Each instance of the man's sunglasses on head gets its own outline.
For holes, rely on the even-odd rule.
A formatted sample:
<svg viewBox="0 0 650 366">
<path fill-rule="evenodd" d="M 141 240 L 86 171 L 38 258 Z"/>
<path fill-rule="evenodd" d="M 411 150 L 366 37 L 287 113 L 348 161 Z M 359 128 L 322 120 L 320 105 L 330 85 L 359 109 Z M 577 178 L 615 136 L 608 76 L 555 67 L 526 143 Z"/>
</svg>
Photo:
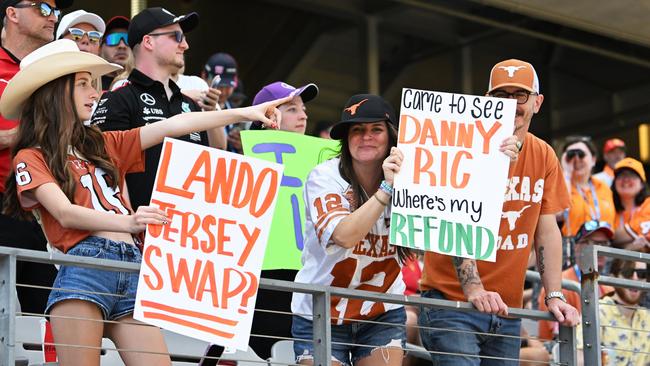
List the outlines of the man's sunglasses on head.
<svg viewBox="0 0 650 366">
<path fill-rule="evenodd" d="M 125 45 L 128 45 L 128 33 L 124 32 L 117 32 L 109 34 L 105 38 L 104 43 L 108 46 L 116 46 L 121 42 L 119 41 L 124 41 Z"/>
<path fill-rule="evenodd" d="M 98 44 L 102 39 L 103 33 L 96 31 L 85 31 L 81 29 L 77 28 L 69 28 L 68 31 L 72 38 L 75 42 L 79 41 L 87 34 L 90 43 Z"/>
<path fill-rule="evenodd" d="M 181 43 L 184 39 L 185 37 L 184 32 L 176 30 L 178 31 L 173 31 L 157 33 L 151 33 L 147 35 L 152 36 L 158 36 L 169 35 L 173 35 L 177 43 Z"/>
<path fill-rule="evenodd" d="M 12 7 L 17 8 L 25 8 L 34 7 L 38 9 L 43 17 L 49 17 L 53 12 L 56 19 L 60 18 L 61 10 L 52 6 L 45 2 L 30 2 L 28 3 L 19 3 Z"/>
</svg>

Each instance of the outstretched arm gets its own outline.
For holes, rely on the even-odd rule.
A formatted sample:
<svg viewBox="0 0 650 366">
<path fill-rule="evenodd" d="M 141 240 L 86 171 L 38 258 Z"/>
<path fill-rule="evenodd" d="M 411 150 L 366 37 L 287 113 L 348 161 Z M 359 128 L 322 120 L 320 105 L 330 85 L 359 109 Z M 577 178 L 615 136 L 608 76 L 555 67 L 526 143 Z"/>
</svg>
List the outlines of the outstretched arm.
<svg viewBox="0 0 650 366">
<path fill-rule="evenodd" d="M 123 232 L 135 234 L 143 232 L 147 224 L 163 224 L 169 221 L 164 212 L 156 208 L 142 205 L 134 215 L 122 215 L 96 210 L 71 203 L 67 196 L 62 191 L 59 186 L 54 183 L 46 183 L 30 191 L 23 194 L 29 194 L 33 192 L 35 198 L 57 221 L 63 228 L 91 231 L 102 231 Z"/>
<path fill-rule="evenodd" d="M 144 126 L 140 129 L 141 147 L 143 150 L 162 142 L 165 137 L 176 137 L 199 131 L 210 130 L 215 128 L 242 121 L 255 120 L 261 121 L 267 126 L 277 128 L 277 121 L 281 120 L 280 112 L 276 107 L 291 100 L 292 97 L 285 98 L 249 107 L 206 112 L 196 112 L 179 114 L 157 123 Z"/>
</svg>

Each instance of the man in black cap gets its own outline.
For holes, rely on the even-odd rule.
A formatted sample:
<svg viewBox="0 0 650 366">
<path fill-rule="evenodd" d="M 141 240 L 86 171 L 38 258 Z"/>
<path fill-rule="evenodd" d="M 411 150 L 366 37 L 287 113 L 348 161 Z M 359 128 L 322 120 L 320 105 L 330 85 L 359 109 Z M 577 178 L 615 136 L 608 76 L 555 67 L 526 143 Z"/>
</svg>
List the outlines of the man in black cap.
<svg viewBox="0 0 650 366">
<path fill-rule="evenodd" d="M 234 108 L 230 100 L 235 90 L 239 85 L 237 62 L 234 57 L 226 53 L 220 52 L 212 55 L 206 63 L 201 73 L 201 77 L 212 87 L 216 87 L 220 93 L 218 102 L 221 109 L 227 109 Z M 243 154 L 240 133 L 245 124 L 233 124 L 225 127 L 225 131 L 228 137 L 227 151 Z"/>
<path fill-rule="evenodd" d="M 0 0 L 0 19 L 2 20 L 4 36 L 0 50 L 0 97 L 9 82 L 19 69 L 20 60 L 33 51 L 54 39 L 55 25 L 59 18 L 61 8 L 71 6 L 72 0 L 45 0 L 40 3 L 16 0 Z M 21 221 L 0 214 L 0 245 L 37 250 L 45 250 L 46 242 L 38 223 Z M 6 178 L 11 170 L 10 147 L 13 143 L 19 121 L 7 119 L 0 115 L 0 198 L 4 191 Z M 17 262 L 17 282 L 33 285 L 51 286 L 56 272 L 53 266 L 24 262 Z M 43 311 L 50 291 L 19 287 L 18 294 L 23 311 L 39 313 Z"/>
<path fill-rule="evenodd" d="M 177 114 L 202 110 L 191 98 L 182 94 L 179 87 L 171 80 L 171 76 L 184 66 L 184 53 L 189 47 L 184 34 L 194 29 L 198 24 L 198 14 L 194 13 L 178 16 L 161 7 L 147 8 L 133 17 L 128 29 L 128 41 L 135 59 L 135 68 L 131 73 L 125 85 L 104 94 L 99 101 L 91 121 L 105 131 L 116 130 L 127 130 L 156 122 L 173 116 Z M 154 181 L 161 152 L 162 144 L 146 150 L 145 173 L 130 174 L 125 177 L 132 206 L 135 210 L 140 206 L 149 204 Z M 180 139 L 205 145 L 221 143 L 224 138 L 223 128 L 187 135 Z"/>
<path fill-rule="evenodd" d="M 129 60 L 132 56 L 131 49 L 128 44 L 128 28 L 130 23 L 129 19 L 123 16 L 115 16 L 106 23 L 106 27 L 100 50 L 100 56 L 109 62 L 118 64 L 126 68 Z M 113 80 L 120 72 L 117 72 L 102 76 L 102 90 L 108 90 Z"/>
</svg>

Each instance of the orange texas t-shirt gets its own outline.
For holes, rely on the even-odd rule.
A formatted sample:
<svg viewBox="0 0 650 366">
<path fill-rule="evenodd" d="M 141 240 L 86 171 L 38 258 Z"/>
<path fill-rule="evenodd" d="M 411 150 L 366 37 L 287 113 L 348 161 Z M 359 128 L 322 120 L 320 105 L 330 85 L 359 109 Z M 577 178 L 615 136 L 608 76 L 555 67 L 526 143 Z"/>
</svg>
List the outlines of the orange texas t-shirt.
<svg viewBox="0 0 650 366">
<path fill-rule="evenodd" d="M 526 267 L 533 242 L 539 216 L 545 214 L 557 214 L 568 207 L 569 199 L 560 165 L 556 155 L 548 144 L 528 132 L 521 152 L 517 162 L 510 164 L 497 246 L 496 262 L 477 261 L 478 272 L 486 291 L 496 291 L 509 307 L 521 307 Z M 436 289 L 444 294 L 448 300 L 466 301 L 450 256 L 426 251 L 421 287 L 423 290 Z"/>
</svg>

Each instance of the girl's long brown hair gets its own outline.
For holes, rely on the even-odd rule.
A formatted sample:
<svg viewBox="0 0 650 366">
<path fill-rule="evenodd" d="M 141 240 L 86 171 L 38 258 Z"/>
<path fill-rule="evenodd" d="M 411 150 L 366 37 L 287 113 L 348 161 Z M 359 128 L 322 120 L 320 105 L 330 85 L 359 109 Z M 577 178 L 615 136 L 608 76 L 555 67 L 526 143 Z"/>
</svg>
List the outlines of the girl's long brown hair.
<svg viewBox="0 0 650 366">
<path fill-rule="evenodd" d="M 358 203 L 356 209 L 365 203 L 369 198 L 365 193 L 359 182 L 359 180 L 353 168 L 352 159 L 348 141 L 349 125 L 341 139 L 341 144 L 339 158 L 340 158 L 339 167 L 339 172 L 343 178 L 350 184 L 356 201 Z M 389 139 L 388 149 L 384 158 L 388 157 L 390 153 L 390 148 L 397 145 L 397 129 L 390 123 L 385 121 Z M 414 253 L 409 249 L 401 246 L 397 246 L 397 251 L 400 262 L 403 263 L 408 259 L 414 256 Z M 379 187 L 381 180 L 376 182 L 376 186 Z"/>
<path fill-rule="evenodd" d="M 78 183 L 74 181 L 72 172 L 68 162 L 68 156 L 70 147 L 80 154 L 86 160 L 105 171 L 108 175 L 108 184 L 115 188 L 118 184 L 118 172 L 107 153 L 101 131 L 95 126 L 85 126 L 78 115 L 74 103 L 74 94 L 75 74 L 70 74 L 56 79 L 44 85 L 28 98 L 21 112 L 16 144 L 12 149 L 12 160 L 20 150 L 30 148 L 38 148 L 41 152 L 49 170 L 56 181 L 70 201 L 74 202 L 75 189 Z M 6 182 L 3 210 L 5 214 L 18 218 L 28 219 L 32 216 L 22 209 L 18 200 L 16 188 L 15 172 L 11 173 Z"/>
</svg>

